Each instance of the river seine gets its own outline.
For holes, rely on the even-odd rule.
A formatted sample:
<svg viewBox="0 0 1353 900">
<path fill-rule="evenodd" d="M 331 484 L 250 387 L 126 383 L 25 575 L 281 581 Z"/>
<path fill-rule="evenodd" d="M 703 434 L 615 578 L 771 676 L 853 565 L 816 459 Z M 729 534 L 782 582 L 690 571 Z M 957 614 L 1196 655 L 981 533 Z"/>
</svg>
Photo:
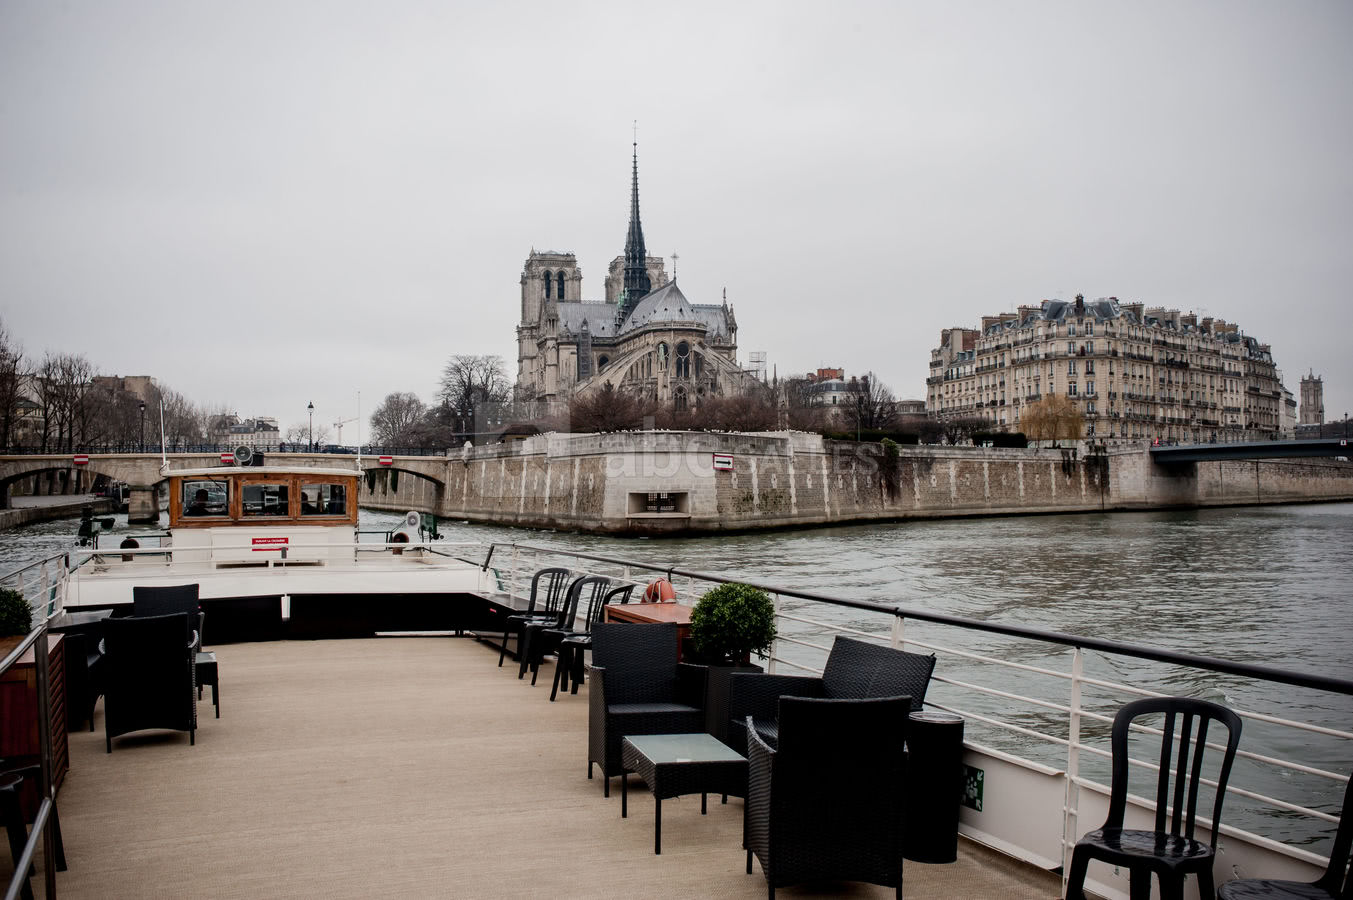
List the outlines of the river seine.
<svg viewBox="0 0 1353 900">
<path fill-rule="evenodd" d="M 446 542 L 517 542 L 629 558 L 659 565 L 723 574 L 847 598 L 1142 644 L 1353 679 L 1353 503 L 1179 511 L 943 520 L 694 538 L 628 539 L 441 522 Z M 1249 709 L 1347 730 L 1353 725 L 1353 698 L 1087 653 L 1086 673 L 1172 693 L 1223 699 Z M 906 638 L 1068 672 L 1070 650 L 908 622 Z M 1353 764 L 1349 743 L 1246 723 L 1242 747 L 1346 773 Z M 938 674 L 1066 703 L 1066 682 L 982 666 L 941 653 Z M 79 522 L 70 518 L 0 533 L 0 571 L 67 548 Z M 1337 813 L 1339 792 L 1325 782 L 1290 777 L 1242 760 L 1232 780 Z M 1065 731 L 1065 715 L 958 695 L 946 685 L 936 685 L 930 698 L 1031 727 Z M 1235 811 L 1272 838 L 1322 843 L 1333 827 L 1311 829 L 1287 815 L 1248 809 Z M 785 602 L 788 612 L 886 634 L 890 617 Z M 987 733 L 980 725 L 968 735 L 1065 768 L 1065 749 Z M 363 510 L 362 529 L 392 529 L 399 515 Z M 787 623 L 785 633 L 810 640 L 824 629 L 804 623 Z M 1104 692 L 1099 707 L 1109 711 L 1126 697 Z M 494 565 L 506 565 L 511 552 L 499 550 Z M 1101 735 L 1106 727 L 1092 722 L 1085 731 Z M 129 531 L 123 515 L 112 531 Z M 820 653 L 803 660 L 821 666 Z"/>
</svg>

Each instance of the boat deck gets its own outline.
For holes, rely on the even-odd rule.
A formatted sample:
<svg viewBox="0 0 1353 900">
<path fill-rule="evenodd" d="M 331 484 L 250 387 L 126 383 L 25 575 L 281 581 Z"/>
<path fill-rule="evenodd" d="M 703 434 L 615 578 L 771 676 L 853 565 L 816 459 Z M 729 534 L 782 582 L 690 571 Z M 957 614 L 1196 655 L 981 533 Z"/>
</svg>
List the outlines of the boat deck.
<svg viewBox="0 0 1353 900">
<path fill-rule="evenodd" d="M 375 639 L 218 645 L 223 718 L 214 719 L 209 692 L 200 704 L 196 747 L 180 732 L 148 732 L 115 739 L 112 755 L 105 754 L 101 702 L 94 732 L 70 733 L 71 768 L 58 800 L 69 870 L 56 876 L 59 895 L 67 898 L 167 897 L 414 896 L 765 897 L 767 887 L 758 867 L 747 876 L 741 843 L 742 800 L 712 798 L 707 816 L 700 816 L 698 795 L 664 802 L 662 856 L 653 855 L 653 799 L 640 787 L 630 792 L 630 818 L 621 820 L 618 784 L 606 800 L 599 780 L 586 779 L 587 691 L 548 703 L 550 663 L 535 688 L 517 679 L 515 666 L 496 667 L 496 652 L 467 638 L 379 638 Z M 913 898 L 1054 898 L 1061 889 L 1057 877 L 964 841 L 957 864 L 905 864 L 906 896 Z M 886 888 L 854 884 L 781 889 L 783 896 L 892 896 Z M 42 876 L 32 881 L 41 896 Z"/>
</svg>

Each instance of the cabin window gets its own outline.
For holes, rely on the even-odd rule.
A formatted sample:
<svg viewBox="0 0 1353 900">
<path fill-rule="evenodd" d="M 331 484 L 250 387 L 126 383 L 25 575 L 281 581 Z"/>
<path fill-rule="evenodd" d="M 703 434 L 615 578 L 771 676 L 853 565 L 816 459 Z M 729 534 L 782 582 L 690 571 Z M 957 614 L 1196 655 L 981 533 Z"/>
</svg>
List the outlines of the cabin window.
<svg viewBox="0 0 1353 900">
<path fill-rule="evenodd" d="M 288 502 L 288 486 L 284 484 L 243 484 L 242 489 L 242 516 L 247 517 L 271 516 L 276 517 L 289 515 Z"/>
<path fill-rule="evenodd" d="M 301 516 L 322 515 L 346 515 L 346 495 L 345 486 L 341 484 L 306 484 L 301 487 L 301 508 L 300 512 Z"/>
<path fill-rule="evenodd" d="M 226 517 L 229 513 L 229 505 L 228 482 L 211 480 L 182 481 L 182 515 L 194 517 Z"/>
</svg>

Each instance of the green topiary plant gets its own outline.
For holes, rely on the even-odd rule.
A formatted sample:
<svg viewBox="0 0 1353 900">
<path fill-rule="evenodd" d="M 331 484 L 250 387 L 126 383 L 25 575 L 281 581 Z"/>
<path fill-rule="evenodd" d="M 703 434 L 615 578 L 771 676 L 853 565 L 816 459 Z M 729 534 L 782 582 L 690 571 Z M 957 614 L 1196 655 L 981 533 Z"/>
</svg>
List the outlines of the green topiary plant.
<svg viewBox="0 0 1353 900">
<path fill-rule="evenodd" d="M 0 594 L 0 637 L 27 635 L 32 628 L 32 610 L 20 592 L 10 589 L 1 589 Z"/>
<path fill-rule="evenodd" d="M 765 656 L 776 635 L 775 614 L 771 599 L 766 592 L 745 584 L 731 583 L 717 586 L 703 595 L 697 602 L 691 614 L 691 636 L 701 660 L 714 664 L 744 664 L 753 652 Z"/>
</svg>

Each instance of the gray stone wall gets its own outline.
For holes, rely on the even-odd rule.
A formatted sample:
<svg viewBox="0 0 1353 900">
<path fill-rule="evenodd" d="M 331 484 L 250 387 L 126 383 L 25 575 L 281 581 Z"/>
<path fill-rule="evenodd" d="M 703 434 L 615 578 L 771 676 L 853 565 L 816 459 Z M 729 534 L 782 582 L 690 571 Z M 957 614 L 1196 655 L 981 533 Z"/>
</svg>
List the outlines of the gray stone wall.
<svg viewBox="0 0 1353 900">
<path fill-rule="evenodd" d="M 708 532 L 908 518 L 1044 513 L 1353 499 L 1353 465 L 1333 460 L 1273 460 L 1198 464 L 1166 470 L 1153 464 L 1145 446 L 1115 450 L 1107 458 L 1075 457 L 1062 451 L 935 447 L 899 447 L 892 480 L 883 476 L 884 457 L 878 445 L 833 442 L 802 433 L 736 435 L 672 432 L 648 432 L 604 435 L 543 435 L 526 441 L 476 449 L 468 458 L 446 458 L 444 491 L 433 481 L 403 472 L 392 489 L 379 478 L 374 492 L 362 486 L 362 505 L 399 511 L 417 509 L 474 521 L 586 531 L 638 533 Z M 684 510 L 670 514 L 632 515 L 630 495 L 651 492 L 684 493 Z M 732 471 L 714 470 L 714 453 L 732 455 Z"/>
</svg>

